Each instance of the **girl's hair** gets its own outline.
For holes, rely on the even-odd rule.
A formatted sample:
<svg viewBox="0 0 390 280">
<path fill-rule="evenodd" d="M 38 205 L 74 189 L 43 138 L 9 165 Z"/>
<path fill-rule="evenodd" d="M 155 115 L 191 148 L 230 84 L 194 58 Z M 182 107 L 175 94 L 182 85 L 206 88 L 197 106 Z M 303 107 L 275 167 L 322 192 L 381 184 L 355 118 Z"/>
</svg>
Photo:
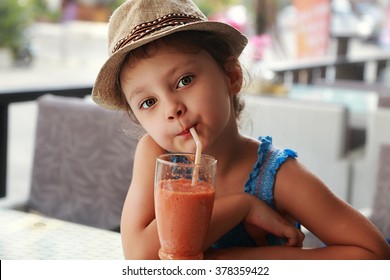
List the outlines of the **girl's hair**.
<svg viewBox="0 0 390 280">
<path fill-rule="evenodd" d="M 121 88 L 119 77 L 123 67 L 131 67 L 136 64 L 139 60 L 151 57 L 158 49 L 158 45 L 160 42 L 167 45 L 177 47 L 179 50 L 190 53 L 196 53 L 204 49 L 212 56 L 221 68 L 225 71 L 224 65 L 233 54 L 232 48 L 229 42 L 224 38 L 222 38 L 214 33 L 202 31 L 184 31 L 182 32 L 178 32 L 142 46 L 128 53 L 122 64 L 118 75 L 117 92 L 123 104 L 125 104 L 126 110 L 131 119 L 138 124 L 138 122 L 131 109 Z M 238 94 L 232 96 L 236 119 L 239 119 L 241 113 L 244 107 L 244 103 Z"/>
</svg>

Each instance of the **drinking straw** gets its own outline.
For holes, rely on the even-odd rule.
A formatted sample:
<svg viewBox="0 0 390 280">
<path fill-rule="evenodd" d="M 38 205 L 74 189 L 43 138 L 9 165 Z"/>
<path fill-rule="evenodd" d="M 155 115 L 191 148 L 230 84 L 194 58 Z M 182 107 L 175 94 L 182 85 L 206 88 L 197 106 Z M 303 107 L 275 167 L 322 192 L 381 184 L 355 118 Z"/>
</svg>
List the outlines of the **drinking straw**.
<svg viewBox="0 0 390 280">
<path fill-rule="evenodd" d="M 197 134 L 196 130 L 192 127 L 191 129 L 190 127 L 190 132 L 194 140 L 196 145 L 195 164 L 192 180 L 192 185 L 196 185 L 195 184 L 198 179 L 198 172 L 199 172 L 198 168 L 198 164 L 200 164 L 202 147 L 202 143 L 201 143 Z"/>
</svg>

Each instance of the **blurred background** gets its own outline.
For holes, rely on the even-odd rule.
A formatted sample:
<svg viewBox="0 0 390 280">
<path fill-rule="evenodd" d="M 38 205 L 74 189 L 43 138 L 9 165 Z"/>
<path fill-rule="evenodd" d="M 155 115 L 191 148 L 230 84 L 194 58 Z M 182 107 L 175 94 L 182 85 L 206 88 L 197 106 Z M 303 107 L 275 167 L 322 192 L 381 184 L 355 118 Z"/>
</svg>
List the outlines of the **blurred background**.
<svg viewBox="0 0 390 280">
<path fill-rule="evenodd" d="M 203 12 L 211 19 L 227 22 L 246 34 L 250 39 L 250 47 L 257 49 L 250 54 L 250 60 L 276 61 L 310 57 L 317 57 L 335 55 L 335 38 L 342 36 L 352 37 L 350 52 L 359 54 L 368 51 L 382 51 L 390 48 L 390 0 L 317 0 L 313 1 L 299 0 L 221 0 L 212 1 L 194 0 Z M 92 60 L 99 64 L 106 56 L 106 24 L 112 11 L 121 4 L 124 0 L 0 0 L 0 27 L 1 71 L 12 71 L 18 67 L 31 72 L 40 65 L 59 61 L 63 63 L 88 63 Z"/>
<path fill-rule="evenodd" d="M 259 75 L 259 79 L 277 79 L 277 73 L 271 70 L 281 63 L 304 61 L 312 59 L 332 59 L 342 56 L 351 58 L 372 55 L 388 54 L 390 49 L 390 0 L 311 0 L 195 0 L 199 7 L 209 18 L 229 23 L 246 34 L 250 42 L 242 57 L 242 61 L 250 74 Z M 59 84 L 92 84 L 99 69 L 107 57 L 107 22 L 112 11 L 121 4 L 124 0 L 0 0 L 0 90 L 16 90 L 42 85 L 48 86 Z M 36 101 L 10 104 L 8 111 L 9 115 L 7 187 L 7 199 L 26 199 L 29 190 L 36 118 Z M 387 67 L 380 77 L 376 76 L 370 79 L 384 83 L 389 83 Z"/>
</svg>

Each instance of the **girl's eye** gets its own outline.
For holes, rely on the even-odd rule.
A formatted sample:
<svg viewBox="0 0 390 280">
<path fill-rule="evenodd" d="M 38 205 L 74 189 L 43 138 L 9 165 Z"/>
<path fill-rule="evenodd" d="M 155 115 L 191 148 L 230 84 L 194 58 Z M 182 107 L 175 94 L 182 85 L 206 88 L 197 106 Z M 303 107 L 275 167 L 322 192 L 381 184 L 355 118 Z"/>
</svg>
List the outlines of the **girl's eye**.
<svg viewBox="0 0 390 280">
<path fill-rule="evenodd" d="M 156 100 L 154 99 L 148 99 L 144 101 L 141 104 L 140 108 L 147 109 L 153 106 L 156 102 Z"/>
<path fill-rule="evenodd" d="M 178 88 L 184 87 L 189 85 L 192 81 L 193 80 L 193 76 L 188 76 L 190 75 L 186 76 L 180 79 L 178 84 Z"/>
</svg>

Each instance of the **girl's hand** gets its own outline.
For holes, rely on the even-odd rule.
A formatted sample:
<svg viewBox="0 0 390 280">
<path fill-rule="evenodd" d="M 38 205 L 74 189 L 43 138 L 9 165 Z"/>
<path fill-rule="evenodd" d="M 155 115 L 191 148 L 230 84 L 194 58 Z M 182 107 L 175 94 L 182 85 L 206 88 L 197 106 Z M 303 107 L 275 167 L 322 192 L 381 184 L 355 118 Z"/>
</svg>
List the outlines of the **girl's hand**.
<svg viewBox="0 0 390 280">
<path fill-rule="evenodd" d="M 256 242 L 258 246 L 264 246 L 268 245 L 265 240 L 265 236 L 268 232 L 276 236 L 287 239 L 286 240 L 285 246 L 292 246 L 301 247 L 304 239 L 304 234 L 298 229 L 291 224 L 278 213 L 262 201 L 253 196 L 252 195 L 251 204 L 251 208 L 246 216 L 243 221 L 245 228 L 249 234 Z"/>
</svg>

